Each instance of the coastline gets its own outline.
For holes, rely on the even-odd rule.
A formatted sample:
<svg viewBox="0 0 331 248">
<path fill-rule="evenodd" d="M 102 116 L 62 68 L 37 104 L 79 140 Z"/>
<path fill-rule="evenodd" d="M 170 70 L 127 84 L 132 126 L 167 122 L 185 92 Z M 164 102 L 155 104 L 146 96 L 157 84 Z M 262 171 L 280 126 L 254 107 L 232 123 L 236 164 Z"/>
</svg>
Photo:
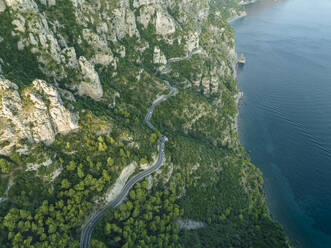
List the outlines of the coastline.
<svg viewBox="0 0 331 248">
<path fill-rule="evenodd" d="M 239 108 L 240 100 L 243 98 L 244 94 L 243 92 L 239 90 L 238 85 L 238 54 L 236 50 L 235 49 L 236 55 L 236 60 L 233 67 L 234 69 L 234 78 L 237 82 L 237 88 L 238 92 L 235 96 L 234 94 L 234 99 L 235 99 L 238 112 L 237 113 L 235 119 L 235 129 L 237 132 L 239 137 Z M 246 9 L 244 10 L 239 12 L 239 15 L 237 14 L 227 19 L 227 21 L 230 25 L 235 21 L 243 18 L 247 16 L 247 14 Z M 253 1 L 249 3 L 251 4 L 255 3 L 258 1 L 254 0 Z M 241 5 L 245 7 L 247 5 Z"/>
<path fill-rule="evenodd" d="M 231 17 L 227 20 L 229 24 L 230 24 L 235 21 L 239 19 L 243 18 L 247 16 L 247 12 L 246 11 L 242 11 L 240 15 L 238 15 Z"/>
<path fill-rule="evenodd" d="M 237 109 L 238 111 L 235 118 L 235 129 L 237 132 L 239 137 L 239 108 L 240 102 L 244 95 L 245 94 L 241 91 L 239 91 L 238 94 L 237 93 L 234 97 L 236 102 Z"/>
<path fill-rule="evenodd" d="M 233 64 L 234 73 L 233 74 L 234 78 L 237 82 L 236 89 L 237 87 L 238 92 L 235 96 L 234 94 L 234 99 L 235 99 L 238 112 L 237 113 L 235 117 L 235 121 L 234 125 L 235 129 L 239 137 L 239 108 L 240 100 L 243 98 L 244 94 L 238 87 L 238 54 L 236 50 L 235 49 L 236 56 L 236 60 Z M 245 10 L 243 11 L 242 11 L 240 15 L 236 15 L 232 17 L 228 18 L 227 22 L 231 25 L 231 23 L 239 19 L 243 18 L 247 16 L 247 12 Z"/>
<path fill-rule="evenodd" d="M 237 111 L 237 113 L 235 117 L 234 124 L 235 131 L 237 132 L 239 144 L 243 147 L 243 146 L 240 141 L 239 126 L 240 102 L 244 96 L 244 92 L 239 90 L 238 73 L 239 75 L 238 64 L 238 60 L 237 58 L 235 65 L 234 78 L 236 81 L 236 87 L 238 91 L 238 93 L 234 95 L 234 99 L 236 103 Z M 258 0 L 253 0 L 247 4 L 243 5 L 242 6 L 246 9 L 243 11 L 239 13 L 241 14 L 228 18 L 227 22 L 231 25 L 234 22 L 243 18 L 247 16 L 246 7 L 256 3 L 260 1 Z M 270 202 L 271 195 L 266 190 L 264 182 L 262 185 L 263 187 L 264 199 L 266 203 L 267 209 L 268 214 L 273 221 L 278 223 L 280 224 L 273 214 L 267 202 Z M 289 236 L 287 232 L 285 234 L 289 241 L 288 246 L 290 248 L 292 244 L 298 244 L 297 240 L 292 237 Z M 235 46 L 235 51 L 238 59 L 238 53 Z M 250 158 L 251 156 L 246 150 L 246 152 Z M 255 164 L 253 165 L 257 168 Z M 283 225 L 282 226 L 284 229 Z"/>
</svg>

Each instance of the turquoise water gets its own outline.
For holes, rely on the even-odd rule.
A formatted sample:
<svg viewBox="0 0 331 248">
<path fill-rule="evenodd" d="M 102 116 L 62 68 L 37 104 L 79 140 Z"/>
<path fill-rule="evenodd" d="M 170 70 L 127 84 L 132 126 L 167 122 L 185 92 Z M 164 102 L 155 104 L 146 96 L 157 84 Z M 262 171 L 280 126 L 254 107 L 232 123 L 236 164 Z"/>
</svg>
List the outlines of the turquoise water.
<svg viewBox="0 0 331 248">
<path fill-rule="evenodd" d="M 247 64 L 239 70 L 239 88 L 245 93 L 240 105 L 239 128 L 241 142 L 250 154 L 253 162 L 263 171 L 268 204 L 272 215 L 284 226 L 287 233 L 298 247 L 331 248 L 331 0 L 289 0 L 260 4 L 250 7 L 248 16 L 232 23 L 236 33 L 236 43 L 238 53 L 245 53 Z"/>
</svg>

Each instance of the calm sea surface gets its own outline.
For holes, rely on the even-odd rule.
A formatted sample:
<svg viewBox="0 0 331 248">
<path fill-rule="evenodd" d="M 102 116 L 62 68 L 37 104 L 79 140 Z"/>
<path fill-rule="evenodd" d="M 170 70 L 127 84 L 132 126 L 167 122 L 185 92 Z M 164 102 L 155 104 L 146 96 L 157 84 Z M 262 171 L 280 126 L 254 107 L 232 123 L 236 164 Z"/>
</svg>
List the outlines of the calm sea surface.
<svg viewBox="0 0 331 248">
<path fill-rule="evenodd" d="M 287 233 L 296 243 L 297 247 L 322 248 L 331 248 L 331 243 L 331 0 L 286 0 L 282 1 L 254 5 L 249 8 L 248 16 L 232 23 L 236 34 L 237 53 L 244 53 L 248 63 L 239 70 L 239 86 L 244 95 L 240 105 L 239 126 L 241 142 L 250 154 L 253 162 L 263 171 L 268 204 L 272 215 L 284 226 Z"/>
</svg>

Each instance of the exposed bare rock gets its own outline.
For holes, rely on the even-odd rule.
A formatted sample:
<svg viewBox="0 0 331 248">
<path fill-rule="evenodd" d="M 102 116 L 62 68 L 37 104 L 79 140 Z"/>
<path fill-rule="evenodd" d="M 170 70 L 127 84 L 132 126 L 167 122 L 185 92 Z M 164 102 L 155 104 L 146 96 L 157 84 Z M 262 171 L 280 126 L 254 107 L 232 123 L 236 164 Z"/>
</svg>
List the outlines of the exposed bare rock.
<svg viewBox="0 0 331 248">
<path fill-rule="evenodd" d="M 103 90 L 100 81 L 98 73 L 95 71 L 94 66 L 83 56 L 79 58 L 79 67 L 83 78 L 81 79 L 84 80 L 80 83 L 79 88 L 79 94 L 82 95 L 87 95 L 96 100 L 100 99 L 103 95 Z"/>
<path fill-rule="evenodd" d="M 15 27 L 12 33 L 15 36 L 19 37 L 18 45 L 18 49 L 21 50 L 25 47 L 31 48 L 31 53 L 37 54 L 38 60 L 40 63 L 40 67 L 45 74 L 53 76 L 56 79 L 62 79 L 64 76 L 64 65 L 61 64 L 61 49 L 53 31 L 50 29 L 49 24 L 45 16 L 39 12 L 36 3 L 32 0 L 6 0 L 8 6 L 10 6 L 11 16 L 15 19 L 11 22 Z"/>
<path fill-rule="evenodd" d="M 49 7 L 54 6 L 56 5 L 56 0 L 40 0 L 41 3 L 47 6 L 51 6 Z"/>
<path fill-rule="evenodd" d="M 72 47 L 68 47 L 70 48 L 64 48 L 61 52 L 61 57 L 62 63 L 67 65 L 68 68 L 72 69 L 76 69 L 78 66 L 78 61 L 76 55 L 75 49 Z"/>
<path fill-rule="evenodd" d="M 112 25 L 116 33 L 116 37 L 119 39 L 123 39 L 127 34 L 130 37 L 136 36 L 139 37 L 139 33 L 137 29 L 136 24 L 135 16 L 133 12 L 129 7 L 128 9 L 129 3 L 128 1 L 121 1 L 121 8 L 118 8 L 113 11 L 114 19 Z"/>
<path fill-rule="evenodd" d="M 152 0 L 143 0 L 141 1 L 134 1 L 133 5 L 135 8 L 139 8 L 139 16 L 137 17 L 137 21 L 143 25 L 145 29 L 148 25 L 152 20 L 155 13 L 156 7 L 154 4 L 156 2 Z"/>
<path fill-rule="evenodd" d="M 28 163 L 27 165 L 27 169 L 25 170 L 30 171 L 35 171 L 39 169 L 41 167 L 47 167 L 52 164 L 53 160 L 52 162 L 52 159 L 48 158 L 48 159 L 41 163 L 40 164 L 36 163 Z"/>
<path fill-rule="evenodd" d="M 120 54 L 121 58 L 124 58 L 126 55 L 126 50 L 125 46 L 123 46 L 121 45 L 118 50 L 117 52 Z"/>
<path fill-rule="evenodd" d="M 15 27 L 16 26 L 14 30 L 20 32 L 24 33 L 26 31 L 25 28 L 25 21 L 22 17 L 21 19 L 17 19 L 12 21 L 12 23 Z"/>
<path fill-rule="evenodd" d="M 105 203 L 110 202 L 116 198 L 120 193 L 125 185 L 125 184 L 129 178 L 135 171 L 136 167 L 137 169 L 137 164 L 134 162 L 129 165 L 125 167 L 122 171 L 120 175 L 116 181 L 113 185 L 107 192 L 104 197 Z"/>
<path fill-rule="evenodd" d="M 155 0 L 134 0 L 133 2 L 133 6 L 134 8 L 138 8 L 142 6 L 150 5 L 151 4 L 155 4 Z"/>
<path fill-rule="evenodd" d="M 51 182 L 52 182 L 60 175 L 63 170 L 63 168 L 59 167 L 61 168 L 58 168 L 54 171 L 52 172 L 50 176 L 51 178 Z"/>
<path fill-rule="evenodd" d="M 163 65 L 167 64 L 167 60 L 164 54 L 161 52 L 159 47 L 154 47 L 153 62 L 156 64 L 163 64 Z"/>
<path fill-rule="evenodd" d="M 48 85 L 45 81 L 39 80 L 35 80 L 30 87 L 25 88 L 21 94 L 17 85 L 5 79 L 0 79 L 0 139 L 0 144 L 7 144 L 1 150 L 0 154 L 10 154 L 13 148 L 18 148 L 23 145 L 21 141 L 25 140 L 31 143 L 36 143 L 43 142 L 50 145 L 55 139 L 56 133 L 66 134 L 78 128 L 77 121 L 78 117 L 67 110 L 64 106 L 61 98 L 57 90 L 52 86 Z"/>
<path fill-rule="evenodd" d="M 198 32 L 194 32 L 196 33 L 192 33 L 187 37 L 186 38 L 186 48 L 188 52 L 190 52 L 199 47 L 199 36 Z"/>
<path fill-rule="evenodd" d="M 195 21 L 198 16 L 201 20 L 202 19 L 208 16 L 209 9 L 209 5 L 208 2 L 210 1 L 196 1 L 184 0 L 180 1 L 176 0 L 169 0 L 165 2 L 169 8 L 176 11 L 177 15 L 176 16 L 176 20 L 180 23 L 190 24 L 195 22 Z"/>
<path fill-rule="evenodd" d="M 6 6 L 4 1 L 0 1 L 0 13 L 4 11 L 5 11 L 6 7 Z"/>
<path fill-rule="evenodd" d="M 140 168 L 143 170 L 145 170 L 149 169 L 154 166 L 154 165 L 157 161 L 158 157 L 157 155 L 153 155 L 153 161 L 152 163 L 140 164 Z"/>
<path fill-rule="evenodd" d="M 176 30 L 175 24 L 171 17 L 167 14 L 162 11 L 158 11 L 156 14 L 156 21 L 155 25 L 156 29 L 156 32 L 161 35 L 166 35 L 174 33 Z"/>
<path fill-rule="evenodd" d="M 83 32 L 83 38 L 90 46 L 94 51 L 94 56 L 91 61 L 95 64 L 108 65 L 114 61 L 114 58 L 111 50 L 108 46 L 107 41 L 93 32 L 89 29 L 84 29 Z"/>
<path fill-rule="evenodd" d="M 13 9 L 14 10 L 37 10 L 38 8 L 37 4 L 32 0 L 4 0 L 7 6 Z"/>
<path fill-rule="evenodd" d="M 231 61 L 232 76 L 236 79 L 237 75 L 236 69 L 237 61 L 237 54 L 234 47 L 230 48 L 229 49 L 228 57 L 229 61 Z"/>
</svg>

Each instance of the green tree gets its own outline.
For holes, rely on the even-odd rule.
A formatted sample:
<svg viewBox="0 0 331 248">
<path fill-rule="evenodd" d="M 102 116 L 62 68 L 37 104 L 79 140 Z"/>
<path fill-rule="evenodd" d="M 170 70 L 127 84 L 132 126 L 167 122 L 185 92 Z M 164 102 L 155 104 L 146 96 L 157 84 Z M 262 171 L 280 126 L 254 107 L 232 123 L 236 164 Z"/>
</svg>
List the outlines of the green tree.
<svg viewBox="0 0 331 248">
<path fill-rule="evenodd" d="M 66 189 L 70 188 L 71 184 L 68 180 L 68 178 L 67 180 L 66 178 L 62 180 L 61 183 L 61 188 Z"/>
</svg>

